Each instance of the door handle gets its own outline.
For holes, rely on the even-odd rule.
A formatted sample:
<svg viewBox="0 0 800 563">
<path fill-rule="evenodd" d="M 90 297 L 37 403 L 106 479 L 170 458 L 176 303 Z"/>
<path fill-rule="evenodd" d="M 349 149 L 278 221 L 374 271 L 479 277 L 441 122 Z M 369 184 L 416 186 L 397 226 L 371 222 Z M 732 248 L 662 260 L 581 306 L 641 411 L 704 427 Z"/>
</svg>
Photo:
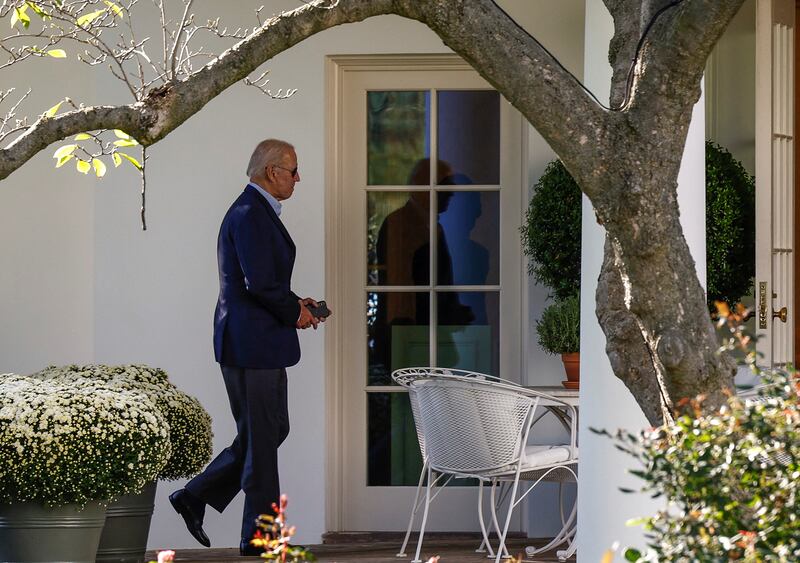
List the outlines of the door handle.
<svg viewBox="0 0 800 563">
<path fill-rule="evenodd" d="M 784 324 L 785 323 L 787 322 L 787 317 L 788 311 L 786 307 L 784 306 L 779 310 L 777 311 L 773 310 L 772 313 L 772 317 L 773 319 L 777 318 L 781 320 Z"/>
</svg>

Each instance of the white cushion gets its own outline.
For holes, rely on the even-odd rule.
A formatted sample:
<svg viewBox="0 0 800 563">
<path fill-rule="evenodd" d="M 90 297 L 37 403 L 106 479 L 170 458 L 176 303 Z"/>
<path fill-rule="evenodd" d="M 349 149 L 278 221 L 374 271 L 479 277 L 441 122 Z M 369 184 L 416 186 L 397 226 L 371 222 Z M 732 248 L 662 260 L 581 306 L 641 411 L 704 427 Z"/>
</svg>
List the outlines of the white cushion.
<svg viewBox="0 0 800 563">
<path fill-rule="evenodd" d="M 570 458 L 570 448 L 566 446 L 530 445 L 527 445 L 524 452 L 523 469 L 534 467 L 541 467 L 555 464 L 566 461 Z M 577 460 L 577 447 L 574 456 Z"/>
</svg>

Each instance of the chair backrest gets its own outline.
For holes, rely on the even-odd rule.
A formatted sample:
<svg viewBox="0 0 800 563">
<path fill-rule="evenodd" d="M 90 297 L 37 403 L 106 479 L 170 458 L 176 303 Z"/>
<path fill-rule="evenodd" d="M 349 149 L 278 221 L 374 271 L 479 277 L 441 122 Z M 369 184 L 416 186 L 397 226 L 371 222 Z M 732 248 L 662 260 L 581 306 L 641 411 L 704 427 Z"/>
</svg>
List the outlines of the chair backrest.
<svg viewBox="0 0 800 563">
<path fill-rule="evenodd" d="M 487 381 L 471 380 L 455 376 L 438 375 L 427 378 L 420 377 L 409 384 L 415 395 L 428 461 L 433 469 L 444 472 L 478 476 L 517 463 L 522 455 L 524 435 L 537 400 L 511 389 L 501 387 Z"/>
</svg>

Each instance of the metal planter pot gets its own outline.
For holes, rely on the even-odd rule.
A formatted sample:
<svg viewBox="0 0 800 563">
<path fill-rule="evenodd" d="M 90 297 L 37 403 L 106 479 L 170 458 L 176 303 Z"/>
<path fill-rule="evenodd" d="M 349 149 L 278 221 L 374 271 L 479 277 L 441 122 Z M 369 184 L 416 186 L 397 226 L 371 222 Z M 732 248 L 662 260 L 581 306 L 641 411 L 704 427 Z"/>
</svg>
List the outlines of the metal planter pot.
<svg viewBox="0 0 800 563">
<path fill-rule="evenodd" d="M 37 503 L 20 503 L 8 505 L 0 505 L 0 561 L 18 563 L 41 563 L 48 562 L 91 563 L 95 561 L 95 555 L 105 520 L 105 507 L 98 502 L 91 502 L 82 510 L 76 505 L 49 508 Z"/>
<path fill-rule="evenodd" d="M 153 513 L 157 482 L 154 481 L 144 487 L 140 493 L 122 497 L 115 502 L 108 505 L 106 513 L 106 520 L 96 558 L 97 563 L 143 563 L 147 543 L 151 519 Z"/>
</svg>

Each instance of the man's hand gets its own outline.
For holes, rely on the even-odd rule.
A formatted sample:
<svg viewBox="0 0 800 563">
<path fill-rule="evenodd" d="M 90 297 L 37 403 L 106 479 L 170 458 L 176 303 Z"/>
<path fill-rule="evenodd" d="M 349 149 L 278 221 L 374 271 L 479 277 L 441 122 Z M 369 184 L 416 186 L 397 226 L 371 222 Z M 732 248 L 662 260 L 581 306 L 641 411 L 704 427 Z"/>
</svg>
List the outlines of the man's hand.
<svg viewBox="0 0 800 563">
<path fill-rule="evenodd" d="M 311 326 L 316 330 L 319 323 L 324 321 L 325 319 L 314 317 L 305 305 L 309 304 L 317 308 L 318 304 L 313 298 L 306 298 L 298 300 L 301 307 L 299 318 L 296 325 L 300 329 L 305 329 Z"/>
</svg>

